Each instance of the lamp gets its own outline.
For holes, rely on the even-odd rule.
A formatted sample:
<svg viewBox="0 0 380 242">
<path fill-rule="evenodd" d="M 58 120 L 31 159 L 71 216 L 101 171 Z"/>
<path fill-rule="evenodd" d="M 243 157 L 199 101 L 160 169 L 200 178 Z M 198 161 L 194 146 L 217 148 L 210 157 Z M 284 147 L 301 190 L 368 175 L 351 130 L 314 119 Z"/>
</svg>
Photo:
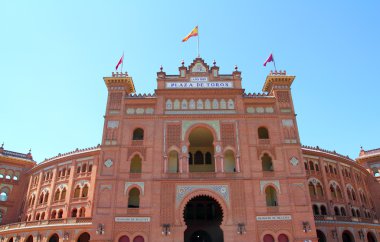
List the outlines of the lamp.
<svg viewBox="0 0 380 242">
<path fill-rule="evenodd" d="M 166 235 L 164 236 L 170 235 L 170 224 L 162 224 L 162 235 Z"/>
<path fill-rule="evenodd" d="M 359 236 L 359 238 L 363 240 L 364 238 L 364 233 L 362 229 L 361 228 L 358 232 Z"/>
<path fill-rule="evenodd" d="M 331 232 L 333 239 L 336 239 L 337 237 L 337 230 L 335 229 L 331 231 Z"/>
<path fill-rule="evenodd" d="M 63 240 L 68 240 L 69 238 L 69 232 L 65 232 L 64 231 Z"/>
<path fill-rule="evenodd" d="M 246 233 L 245 224 L 243 223 L 238 223 L 237 228 L 237 233 L 241 235 Z"/>
<path fill-rule="evenodd" d="M 105 233 L 105 229 L 104 226 L 105 228 L 104 224 L 100 224 L 102 223 L 98 224 L 98 229 L 97 227 L 96 234 L 97 234 L 101 235 Z"/>
<path fill-rule="evenodd" d="M 307 221 L 303 221 L 302 224 L 303 231 L 306 233 L 311 231 L 311 227 L 309 222 Z"/>
</svg>

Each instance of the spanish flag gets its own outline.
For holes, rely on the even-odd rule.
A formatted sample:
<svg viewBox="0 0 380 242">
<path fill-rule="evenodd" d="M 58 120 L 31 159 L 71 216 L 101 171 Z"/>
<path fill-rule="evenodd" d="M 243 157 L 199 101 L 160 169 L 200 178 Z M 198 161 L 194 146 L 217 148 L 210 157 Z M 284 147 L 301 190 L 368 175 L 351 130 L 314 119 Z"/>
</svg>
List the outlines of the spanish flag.
<svg viewBox="0 0 380 242">
<path fill-rule="evenodd" d="M 182 42 L 186 42 L 189 38 L 196 36 L 198 36 L 198 26 L 196 26 L 182 41 Z"/>
</svg>

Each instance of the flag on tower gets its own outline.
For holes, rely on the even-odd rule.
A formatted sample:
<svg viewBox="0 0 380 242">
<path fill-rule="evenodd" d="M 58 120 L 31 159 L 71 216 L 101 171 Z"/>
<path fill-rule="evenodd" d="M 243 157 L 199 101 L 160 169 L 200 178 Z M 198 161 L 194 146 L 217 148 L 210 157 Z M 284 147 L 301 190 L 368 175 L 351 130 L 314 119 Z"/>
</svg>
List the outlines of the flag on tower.
<svg viewBox="0 0 380 242">
<path fill-rule="evenodd" d="M 274 62 L 274 59 L 272 53 L 270 55 L 264 63 L 263 65 L 266 66 L 267 63 L 270 62 Z"/>
<path fill-rule="evenodd" d="M 119 65 L 123 63 L 124 53 L 123 54 L 116 66 L 116 72 L 118 69 Z"/>
<path fill-rule="evenodd" d="M 198 36 L 198 26 L 196 26 L 182 41 L 182 42 L 186 42 L 189 38 L 196 36 Z"/>
</svg>

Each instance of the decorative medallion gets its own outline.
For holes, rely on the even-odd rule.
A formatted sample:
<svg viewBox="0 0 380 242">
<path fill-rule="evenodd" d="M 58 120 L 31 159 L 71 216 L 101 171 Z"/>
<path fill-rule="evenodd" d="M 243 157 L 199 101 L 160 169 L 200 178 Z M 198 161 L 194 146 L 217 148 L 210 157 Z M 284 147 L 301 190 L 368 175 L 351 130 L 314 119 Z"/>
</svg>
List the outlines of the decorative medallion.
<svg viewBox="0 0 380 242">
<path fill-rule="evenodd" d="M 299 162 L 299 161 L 296 157 L 292 157 L 290 160 L 290 162 L 293 166 L 297 166 Z"/>
<path fill-rule="evenodd" d="M 113 161 L 111 159 L 107 159 L 104 163 L 104 165 L 108 168 L 109 168 L 113 165 Z"/>
</svg>

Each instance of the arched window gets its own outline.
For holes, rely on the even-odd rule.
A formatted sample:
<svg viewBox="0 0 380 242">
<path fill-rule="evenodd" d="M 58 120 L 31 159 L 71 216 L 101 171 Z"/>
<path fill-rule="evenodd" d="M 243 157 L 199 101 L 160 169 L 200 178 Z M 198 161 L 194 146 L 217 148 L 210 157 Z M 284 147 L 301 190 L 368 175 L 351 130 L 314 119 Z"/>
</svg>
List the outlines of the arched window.
<svg viewBox="0 0 380 242">
<path fill-rule="evenodd" d="M 66 196 L 66 188 L 63 188 L 62 192 L 61 193 L 60 200 L 64 200 Z"/>
<path fill-rule="evenodd" d="M 58 218 L 62 218 L 63 216 L 63 211 L 61 208 L 58 212 Z"/>
<path fill-rule="evenodd" d="M 8 194 L 4 191 L 0 193 L 0 201 L 7 201 L 8 199 Z"/>
<path fill-rule="evenodd" d="M 39 220 L 40 218 L 40 213 L 37 213 L 35 219 L 35 220 Z"/>
<path fill-rule="evenodd" d="M 338 207 L 334 207 L 334 212 L 336 216 L 340 216 L 340 211 Z"/>
<path fill-rule="evenodd" d="M 305 170 L 309 170 L 308 167 L 308 163 L 306 162 L 304 162 Z"/>
<path fill-rule="evenodd" d="M 346 190 L 348 198 L 351 200 L 352 200 L 352 195 L 350 189 L 347 188 Z"/>
<path fill-rule="evenodd" d="M 79 165 L 77 168 L 77 174 L 81 172 L 81 167 Z"/>
<path fill-rule="evenodd" d="M 356 209 L 356 211 L 357 217 L 361 217 L 361 215 L 359 209 Z"/>
<path fill-rule="evenodd" d="M 141 173 L 142 171 L 142 160 L 140 156 L 136 154 L 132 159 L 130 165 L 130 173 Z"/>
<path fill-rule="evenodd" d="M 225 152 L 224 157 L 224 168 L 225 172 L 234 172 L 236 171 L 235 162 L 235 157 L 234 153 L 230 150 L 229 150 Z"/>
<path fill-rule="evenodd" d="M 337 194 L 339 199 L 342 199 L 343 198 L 341 190 L 338 186 L 337 189 Z"/>
<path fill-rule="evenodd" d="M 346 216 L 346 212 L 344 207 L 341 207 L 340 211 L 341 209 L 340 213 L 341 211 L 341 216 Z"/>
<path fill-rule="evenodd" d="M 74 198 L 79 198 L 80 194 L 80 187 L 81 186 L 77 185 L 74 191 Z"/>
<path fill-rule="evenodd" d="M 90 164 L 89 163 L 88 172 L 92 172 L 92 166 L 94 165 Z"/>
<path fill-rule="evenodd" d="M 320 208 L 321 212 L 321 215 L 327 215 L 327 210 L 325 206 L 323 205 L 322 204 Z"/>
<path fill-rule="evenodd" d="M 82 197 L 87 197 L 88 195 L 88 186 L 86 183 L 82 189 Z"/>
<path fill-rule="evenodd" d="M 355 202 L 356 200 L 356 194 L 354 190 L 352 190 L 352 198 Z"/>
<path fill-rule="evenodd" d="M 85 217 L 85 208 L 83 207 L 81 207 L 79 211 L 79 217 Z"/>
<path fill-rule="evenodd" d="M 274 242 L 275 241 L 273 236 L 269 234 L 266 234 L 263 239 L 264 242 Z"/>
<path fill-rule="evenodd" d="M 44 195 L 45 194 L 41 193 L 39 199 L 39 204 L 42 204 L 44 199 Z"/>
<path fill-rule="evenodd" d="M 308 184 L 310 196 L 314 197 L 315 195 L 316 197 L 316 191 L 314 186 L 312 182 L 309 182 L 309 186 Z"/>
<path fill-rule="evenodd" d="M 267 128 L 263 127 L 259 127 L 258 130 L 258 135 L 259 139 L 269 139 L 269 133 Z"/>
<path fill-rule="evenodd" d="M 56 219 L 56 210 L 53 210 L 51 214 L 51 219 Z"/>
<path fill-rule="evenodd" d="M 288 236 L 284 234 L 280 234 L 278 237 L 278 242 L 289 242 Z"/>
<path fill-rule="evenodd" d="M 136 188 L 132 188 L 129 193 L 128 202 L 128 208 L 139 208 L 140 198 L 140 191 Z"/>
<path fill-rule="evenodd" d="M 44 203 L 47 203 L 49 195 L 49 194 L 48 190 L 45 194 L 44 199 Z"/>
<path fill-rule="evenodd" d="M 189 161 L 188 159 L 189 162 L 189 165 L 193 164 L 193 156 L 191 152 L 188 153 L 189 157 Z"/>
<path fill-rule="evenodd" d="M 356 213 L 354 208 L 352 208 L 351 211 L 353 217 L 356 217 Z"/>
<path fill-rule="evenodd" d="M 319 165 L 317 164 L 315 164 L 315 170 L 318 171 L 319 171 Z"/>
<path fill-rule="evenodd" d="M 61 190 L 57 189 L 54 196 L 54 201 L 58 201 L 60 197 L 60 191 Z"/>
<path fill-rule="evenodd" d="M 133 133 L 133 140 L 143 140 L 144 138 L 144 130 L 140 128 L 138 128 L 134 130 Z"/>
<path fill-rule="evenodd" d="M 75 218 L 76 216 L 77 218 L 77 208 L 73 208 L 75 209 L 72 209 L 71 213 L 71 217 Z"/>
<path fill-rule="evenodd" d="M 129 237 L 124 235 L 125 236 L 120 237 L 118 241 L 119 242 L 130 242 L 130 241 Z"/>
<path fill-rule="evenodd" d="M 82 172 L 86 172 L 86 170 L 87 166 L 85 162 L 84 164 L 82 164 L 81 172 L 82 170 Z"/>
<path fill-rule="evenodd" d="M 41 218 L 39 219 L 44 220 L 45 216 L 45 212 L 42 212 L 41 217 Z"/>
<path fill-rule="evenodd" d="M 278 206 L 277 200 L 277 196 L 276 191 L 272 186 L 268 186 L 265 190 L 266 198 L 266 202 L 267 206 Z"/>
<path fill-rule="evenodd" d="M 194 156 L 194 164 L 204 164 L 204 160 L 203 153 L 200 151 L 196 151 L 195 155 Z"/>
<path fill-rule="evenodd" d="M 141 236 L 136 236 L 133 240 L 133 242 L 144 242 L 144 238 Z"/>
<path fill-rule="evenodd" d="M 323 197 L 324 195 L 323 189 L 321 184 L 319 182 L 316 187 L 317 189 L 317 194 L 319 197 Z"/>
<path fill-rule="evenodd" d="M 212 156 L 210 152 L 206 152 L 205 157 L 205 164 L 212 164 Z"/>
<path fill-rule="evenodd" d="M 318 206 L 314 204 L 312 207 L 313 209 L 313 214 L 315 215 L 319 215 L 320 214 L 319 209 L 319 207 Z"/>
<path fill-rule="evenodd" d="M 179 163 L 178 152 L 174 150 L 173 150 L 169 152 L 168 163 L 168 172 L 171 173 L 177 173 L 179 168 Z M 190 157 L 189 158 L 190 160 Z"/>
<path fill-rule="evenodd" d="M 265 171 L 273 171 L 273 167 L 272 158 L 266 153 L 262 156 L 261 161 L 262 159 L 262 170 Z"/>
<path fill-rule="evenodd" d="M 330 191 L 333 198 L 336 198 L 337 196 L 335 188 L 334 189 L 333 185 L 330 185 Z"/>
<path fill-rule="evenodd" d="M 315 170 L 314 167 L 314 163 L 311 161 L 309 161 L 309 164 L 310 170 Z"/>
<path fill-rule="evenodd" d="M 59 242 L 59 237 L 56 233 L 54 234 L 49 238 L 48 242 Z"/>
<path fill-rule="evenodd" d="M 86 232 L 84 233 L 82 233 L 79 237 L 77 241 L 78 242 L 89 242 L 90 240 L 90 234 Z"/>
</svg>

